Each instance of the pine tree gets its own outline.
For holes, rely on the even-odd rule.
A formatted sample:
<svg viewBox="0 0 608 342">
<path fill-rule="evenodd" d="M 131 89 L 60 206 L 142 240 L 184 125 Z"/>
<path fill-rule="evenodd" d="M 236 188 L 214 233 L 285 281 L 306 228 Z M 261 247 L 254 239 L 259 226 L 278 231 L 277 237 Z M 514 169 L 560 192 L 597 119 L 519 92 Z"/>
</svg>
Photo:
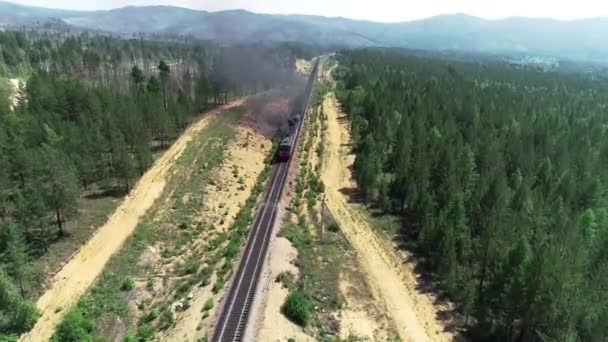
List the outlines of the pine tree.
<svg viewBox="0 0 608 342">
<path fill-rule="evenodd" d="M 21 233 L 14 223 L 10 223 L 0 226 L 0 228 L 2 233 L 3 243 L 6 244 L 3 260 L 6 264 L 6 272 L 17 282 L 22 296 L 25 297 L 25 284 L 28 278 L 29 271 L 28 270 L 29 255 L 27 246 Z"/>
<path fill-rule="evenodd" d="M 9 322 L 8 331 L 5 332 L 20 334 L 31 329 L 40 315 L 36 307 L 22 298 L 6 273 L 0 268 L 0 313 L 7 317 Z"/>
<path fill-rule="evenodd" d="M 163 60 L 161 60 L 158 66 L 160 77 L 162 89 L 162 92 L 164 108 L 166 110 L 168 109 L 167 96 L 167 91 L 168 83 L 170 75 L 170 68 L 168 64 Z"/>
<path fill-rule="evenodd" d="M 132 91 L 134 96 L 141 94 L 144 90 L 144 87 L 145 77 L 142 70 L 136 65 L 134 65 L 132 69 L 130 74 L 133 86 L 132 87 Z"/>
<path fill-rule="evenodd" d="M 59 151 L 49 145 L 45 145 L 42 149 L 43 160 L 45 160 L 47 164 L 44 188 L 47 204 L 54 212 L 59 236 L 64 236 L 63 224 L 68 216 L 76 212 L 77 208 L 77 199 L 79 194 L 78 183 L 75 168 L 69 159 Z"/>
</svg>

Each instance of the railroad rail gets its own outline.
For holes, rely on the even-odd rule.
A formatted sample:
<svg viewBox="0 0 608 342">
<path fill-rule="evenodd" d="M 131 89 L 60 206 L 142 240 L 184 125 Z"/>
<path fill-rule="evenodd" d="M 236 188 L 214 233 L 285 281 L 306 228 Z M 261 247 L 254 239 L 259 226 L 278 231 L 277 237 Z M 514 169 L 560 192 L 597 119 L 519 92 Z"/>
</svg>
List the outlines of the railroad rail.
<svg viewBox="0 0 608 342">
<path fill-rule="evenodd" d="M 216 342 L 223 342 L 227 341 L 234 342 L 243 340 L 250 311 L 257 288 L 262 269 L 266 259 L 274 224 L 277 218 L 277 206 L 281 199 L 287 180 L 290 167 L 293 160 L 293 155 L 288 162 L 276 164 L 269 182 L 270 186 L 266 193 L 263 201 L 257 212 L 250 230 L 250 235 L 237 271 L 234 275 L 232 283 L 213 333 L 211 341 Z M 300 115 L 300 119 L 296 134 L 294 146 L 297 146 L 304 120 L 304 116 L 310 104 L 314 84 L 318 71 L 319 59 L 317 58 L 306 87 Z"/>
</svg>

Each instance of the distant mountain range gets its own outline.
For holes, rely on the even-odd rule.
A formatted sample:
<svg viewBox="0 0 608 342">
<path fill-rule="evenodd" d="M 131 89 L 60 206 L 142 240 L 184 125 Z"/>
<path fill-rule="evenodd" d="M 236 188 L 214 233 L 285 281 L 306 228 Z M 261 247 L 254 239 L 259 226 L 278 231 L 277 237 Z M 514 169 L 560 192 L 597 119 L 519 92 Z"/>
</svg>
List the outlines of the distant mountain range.
<svg viewBox="0 0 608 342">
<path fill-rule="evenodd" d="M 608 61 L 608 18 L 598 18 L 568 21 L 561 21 L 550 19 L 510 18 L 499 20 L 488 20 L 461 14 L 443 15 L 421 20 L 398 23 L 384 23 L 317 16 L 257 14 L 242 10 L 215 12 L 199 11 L 167 6 L 128 7 L 104 11 L 81 11 L 59 10 L 25 6 L 0 1 L 0 26 L 28 25 L 47 22 L 62 23 L 81 28 L 128 35 L 138 33 L 157 34 L 190 35 L 200 39 L 222 41 L 228 43 L 287 42 L 302 42 L 310 44 L 353 47 L 380 46 L 432 50 L 547 56 L 570 59 L 599 62 Z"/>
</svg>

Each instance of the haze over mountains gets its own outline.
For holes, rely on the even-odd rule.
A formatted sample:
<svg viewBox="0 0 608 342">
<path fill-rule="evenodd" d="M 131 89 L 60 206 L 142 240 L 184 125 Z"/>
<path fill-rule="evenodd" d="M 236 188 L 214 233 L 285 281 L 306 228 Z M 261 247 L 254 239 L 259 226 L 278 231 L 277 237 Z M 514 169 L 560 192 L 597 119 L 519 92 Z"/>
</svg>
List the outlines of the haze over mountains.
<svg viewBox="0 0 608 342">
<path fill-rule="evenodd" d="M 59 10 L 25 6 L 0 1 L 0 26 L 27 25 L 40 22 L 60 20 L 66 24 L 81 28 L 121 34 L 132 34 L 136 33 L 190 35 L 200 39 L 221 41 L 229 43 L 286 42 L 292 41 L 323 45 L 334 45 L 351 47 L 378 46 L 436 50 L 449 50 L 498 54 L 516 54 L 548 56 L 562 58 L 600 62 L 608 59 L 608 18 L 598 18 L 569 21 L 561 21 L 550 19 L 510 18 L 499 20 L 487 20 L 461 14 L 443 15 L 421 20 L 398 23 L 383 23 L 317 16 L 257 14 L 241 10 L 210 12 L 167 6 L 129 7 L 105 11 L 79 11 Z"/>
</svg>

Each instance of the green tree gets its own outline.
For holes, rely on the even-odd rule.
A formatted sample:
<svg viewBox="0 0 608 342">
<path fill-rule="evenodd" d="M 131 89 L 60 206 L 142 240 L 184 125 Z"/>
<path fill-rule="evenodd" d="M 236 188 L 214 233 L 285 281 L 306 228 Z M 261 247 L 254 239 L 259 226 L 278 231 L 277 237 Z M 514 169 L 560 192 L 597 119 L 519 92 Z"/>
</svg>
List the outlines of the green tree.
<svg viewBox="0 0 608 342">
<path fill-rule="evenodd" d="M 163 60 L 161 60 L 157 68 L 158 68 L 161 82 L 164 108 L 166 110 L 168 109 L 167 96 L 167 89 L 170 76 L 170 68 L 168 64 Z"/>
<path fill-rule="evenodd" d="M 140 94 L 144 91 L 145 77 L 145 76 L 142 70 L 136 65 L 134 65 L 131 70 L 130 74 L 133 86 L 132 88 L 133 94 L 134 96 Z"/>
<path fill-rule="evenodd" d="M 48 207 L 54 210 L 59 236 L 64 236 L 63 224 L 68 216 L 75 213 L 77 209 L 77 200 L 79 195 L 78 180 L 76 175 L 75 168 L 72 163 L 62 152 L 57 150 L 49 145 L 43 145 L 41 158 L 46 161 L 44 190 Z"/>
<path fill-rule="evenodd" d="M 0 313 L 3 313 L 8 320 L 8 325 L 3 332 L 20 334 L 29 330 L 32 328 L 39 316 L 39 313 L 35 306 L 22 298 L 6 273 L 0 268 Z"/>
<path fill-rule="evenodd" d="M 3 258 L 6 265 L 6 270 L 9 276 L 10 276 L 17 282 L 21 295 L 25 298 L 25 284 L 28 280 L 29 272 L 28 264 L 30 257 L 25 241 L 21 233 L 14 223 L 8 223 L 0 226 L 1 229 L 3 242 L 6 246 Z"/>
</svg>

